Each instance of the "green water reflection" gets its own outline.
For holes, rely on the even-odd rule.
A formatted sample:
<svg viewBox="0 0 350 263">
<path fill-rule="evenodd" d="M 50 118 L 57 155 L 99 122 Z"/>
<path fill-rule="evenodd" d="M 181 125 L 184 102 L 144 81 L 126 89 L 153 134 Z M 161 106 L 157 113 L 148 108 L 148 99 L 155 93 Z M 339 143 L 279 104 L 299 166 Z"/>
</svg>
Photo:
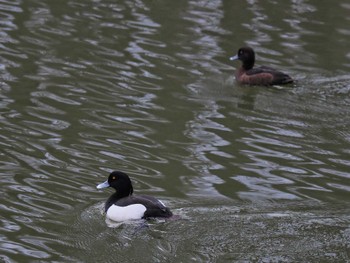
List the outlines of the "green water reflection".
<svg viewBox="0 0 350 263">
<path fill-rule="evenodd" d="M 0 111 L 0 177 L 2 200 L 0 208 L 0 261 L 11 262 L 186 262 L 194 261 L 207 262 L 346 262 L 350 256 L 349 201 L 350 87 L 348 39 L 350 34 L 348 27 L 350 5 L 343 0 L 329 2 L 311 1 L 276 2 L 240 1 L 86 1 L 77 0 L 55 1 L 5 1 L 0 2 Z M 135 192 L 158 196 L 182 218 L 175 221 L 136 222 L 115 226 L 105 222 L 102 205 L 109 193 L 97 191 L 94 186 L 115 169 L 126 171 L 133 178 Z M 242 45 L 251 45 L 257 51 L 257 63 L 281 69 L 296 79 L 295 85 L 285 88 L 240 87 L 234 82 L 233 73 L 238 64 L 231 64 L 228 59 Z"/>
</svg>

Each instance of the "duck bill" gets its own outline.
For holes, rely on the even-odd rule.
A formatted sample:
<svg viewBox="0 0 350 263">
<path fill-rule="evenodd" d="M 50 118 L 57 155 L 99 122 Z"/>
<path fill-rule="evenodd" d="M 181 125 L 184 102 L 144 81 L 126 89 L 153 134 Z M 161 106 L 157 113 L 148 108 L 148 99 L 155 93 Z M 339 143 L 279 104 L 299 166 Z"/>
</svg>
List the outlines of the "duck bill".
<svg viewBox="0 0 350 263">
<path fill-rule="evenodd" d="M 102 183 L 97 185 L 97 187 L 96 185 L 97 189 L 101 189 L 106 188 L 110 186 L 108 182 L 109 181 L 106 181 Z"/>
<path fill-rule="evenodd" d="M 229 58 L 231 61 L 238 60 L 238 58 L 239 60 L 238 55 L 234 55 L 236 56 L 233 56 Z"/>
</svg>

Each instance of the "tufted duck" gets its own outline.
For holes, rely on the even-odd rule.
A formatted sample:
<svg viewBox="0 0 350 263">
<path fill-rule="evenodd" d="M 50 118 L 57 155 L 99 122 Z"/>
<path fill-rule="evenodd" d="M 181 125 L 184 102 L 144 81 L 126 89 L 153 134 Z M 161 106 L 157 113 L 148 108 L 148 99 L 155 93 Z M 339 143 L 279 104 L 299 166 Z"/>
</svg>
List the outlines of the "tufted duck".
<svg viewBox="0 0 350 263">
<path fill-rule="evenodd" d="M 230 57 L 230 60 L 242 60 L 242 66 L 236 71 L 235 76 L 236 79 L 239 84 L 248 85 L 260 85 L 264 86 L 288 84 L 293 82 L 292 78 L 286 74 L 269 67 L 264 66 L 256 68 L 254 68 L 255 58 L 255 54 L 253 49 L 249 47 L 243 47 L 238 50 L 237 55 Z"/>
<path fill-rule="evenodd" d="M 167 218 L 172 216 L 172 212 L 160 201 L 153 197 L 145 195 L 133 195 L 133 189 L 131 181 L 128 175 L 122 172 L 118 171 L 114 171 L 109 175 L 108 180 L 101 184 L 97 185 L 97 189 L 100 189 L 110 187 L 114 188 L 117 191 L 109 197 L 105 204 L 106 217 L 114 221 L 122 221 L 140 219 L 146 219 L 152 217 L 160 217 Z"/>
</svg>

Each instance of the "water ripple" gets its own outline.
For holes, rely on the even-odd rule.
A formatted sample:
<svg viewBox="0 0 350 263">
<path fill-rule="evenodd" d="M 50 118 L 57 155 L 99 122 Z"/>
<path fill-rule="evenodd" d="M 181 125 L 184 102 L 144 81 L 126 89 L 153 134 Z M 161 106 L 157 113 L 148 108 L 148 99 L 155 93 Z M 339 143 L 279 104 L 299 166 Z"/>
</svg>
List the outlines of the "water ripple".
<svg viewBox="0 0 350 263">
<path fill-rule="evenodd" d="M 162 262 L 167 260 L 216 262 L 240 260 L 244 261 L 344 261 L 349 242 L 348 213 L 344 208 L 349 200 L 349 120 L 348 31 L 344 26 L 348 20 L 349 5 L 341 0 L 327 5 L 296 1 L 285 3 L 249 1 L 235 3 L 228 1 L 149 2 L 143 1 L 58 1 L 4 1 L 0 2 L 0 87 L 0 177 L 2 193 L 0 224 L 0 259 L 6 262 L 49 261 L 57 262 L 136 261 Z M 181 220 L 149 223 L 145 228 L 132 225 L 106 225 L 103 213 L 103 202 L 111 192 L 97 192 L 94 185 L 106 179 L 110 170 L 125 170 L 133 179 L 135 192 L 152 194 L 166 200 Z M 233 80 L 234 64 L 229 64 L 227 57 L 240 46 L 250 44 L 257 50 L 257 62 L 281 68 L 296 77 L 296 85 L 285 89 L 239 87 Z M 117 250 L 118 255 L 108 253 Z"/>
</svg>

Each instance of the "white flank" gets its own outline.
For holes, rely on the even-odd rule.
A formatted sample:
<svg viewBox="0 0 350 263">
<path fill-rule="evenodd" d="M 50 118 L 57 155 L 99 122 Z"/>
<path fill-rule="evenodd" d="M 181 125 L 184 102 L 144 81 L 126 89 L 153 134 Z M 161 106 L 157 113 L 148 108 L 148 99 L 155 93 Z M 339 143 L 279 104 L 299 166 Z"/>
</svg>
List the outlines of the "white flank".
<svg viewBox="0 0 350 263">
<path fill-rule="evenodd" d="M 122 207 L 114 205 L 111 206 L 107 211 L 107 212 L 106 216 L 111 220 L 119 222 L 122 221 L 133 220 L 140 219 L 143 217 L 145 210 L 146 212 L 146 208 L 144 205 L 140 204 L 133 204 L 128 206 Z"/>
</svg>

